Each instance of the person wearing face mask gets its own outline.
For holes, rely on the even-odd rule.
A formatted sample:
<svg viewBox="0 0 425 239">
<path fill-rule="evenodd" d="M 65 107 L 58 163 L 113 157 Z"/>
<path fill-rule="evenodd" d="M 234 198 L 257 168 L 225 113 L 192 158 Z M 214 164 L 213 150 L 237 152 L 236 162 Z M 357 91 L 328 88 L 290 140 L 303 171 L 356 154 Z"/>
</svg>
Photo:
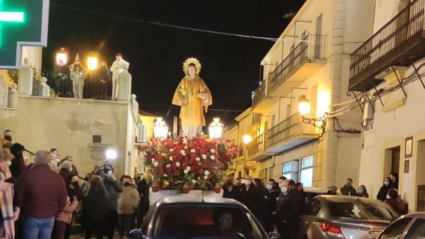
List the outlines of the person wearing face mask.
<svg viewBox="0 0 425 239">
<path fill-rule="evenodd" d="M 245 179 L 245 183 L 241 185 L 241 202 L 256 216 L 258 216 L 257 206 L 258 204 L 259 192 L 258 188 L 254 185 L 253 180 L 253 178 L 249 175 L 247 175 Z"/>
<path fill-rule="evenodd" d="M 398 195 L 399 197 L 397 190 L 393 189 L 389 189 L 388 194 L 386 196 L 385 204 L 386 203 L 392 207 L 397 213 L 399 215 L 403 215 L 404 209 L 404 204 L 400 204 L 398 200 Z"/>
<path fill-rule="evenodd" d="M 281 184 L 281 190 L 284 196 L 281 200 L 279 200 L 277 205 L 276 212 L 276 224 L 278 229 L 279 235 L 280 233 L 282 239 L 291 239 L 295 234 L 295 230 L 297 226 L 297 222 L 300 215 L 300 199 L 299 194 L 295 192 L 294 187 L 295 189 L 295 182 L 292 180 L 284 180 Z"/>
<path fill-rule="evenodd" d="M 358 190 L 357 194 L 360 198 L 361 197 L 369 198 L 369 195 L 365 186 L 366 185 L 361 185 Z"/>
<path fill-rule="evenodd" d="M 278 183 L 273 179 L 269 179 L 267 184 L 266 186 L 269 191 L 269 197 L 270 211 L 268 219 L 268 227 L 270 228 L 263 228 L 268 231 L 272 231 L 274 230 L 275 222 L 276 207 L 277 203 L 277 198 L 279 197 L 280 193 L 280 188 Z"/>
<path fill-rule="evenodd" d="M 9 130 L 5 130 L 3 136 L 1 140 L 1 144 L 4 144 L 6 142 L 12 142 L 12 132 Z"/>
<path fill-rule="evenodd" d="M 73 220 L 74 214 L 79 203 L 78 196 L 79 192 L 78 175 L 70 174 L 65 182 L 66 184 L 68 195 L 68 199 L 65 208 L 56 216 L 52 234 L 52 239 L 69 239 L 71 234 L 72 224 L 71 224 Z"/>
<path fill-rule="evenodd" d="M 123 191 L 120 195 L 118 199 L 118 205 L 119 227 L 119 235 L 121 239 L 125 236 L 129 237 L 129 232 L 134 227 L 136 208 L 138 207 L 140 200 L 140 196 L 135 185 L 131 183 L 131 177 L 126 174 L 123 178 Z"/>
<path fill-rule="evenodd" d="M 346 183 L 340 190 L 342 195 L 351 196 L 357 196 L 357 193 L 355 189 L 352 185 L 353 184 L 353 180 L 350 178 L 349 177 L 346 181 Z"/>
<path fill-rule="evenodd" d="M 68 178 L 71 174 L 72 172 L 73 174 L 72 169 L 72 162 L 68 161 L 64 161 L 60 166 L 61 166 L 61 169 L 59 173 L 62 177 L 63 178 L 65 183 L 67 182 Z"/>
<path fill-rule="evenodd" d="M 386 195 L 387 197 L 388 192 L 391 188 L 391 179 L 388 177 L 386 177 L 383 185 L 380 189 L 377 195 L 377 199 L 384 202 L 386 199 Z"/>
<path fill-rule="evenodd" d="M 237 186 L 233 184 L 233 180 L 232 176 L 227 176 L 226 182 L 225 183 L 222 188 L 223 188 L 223 198 L 227 198 L 232 199 L 239 201 L 240 201 L 240 188 Z"/>
</svg>

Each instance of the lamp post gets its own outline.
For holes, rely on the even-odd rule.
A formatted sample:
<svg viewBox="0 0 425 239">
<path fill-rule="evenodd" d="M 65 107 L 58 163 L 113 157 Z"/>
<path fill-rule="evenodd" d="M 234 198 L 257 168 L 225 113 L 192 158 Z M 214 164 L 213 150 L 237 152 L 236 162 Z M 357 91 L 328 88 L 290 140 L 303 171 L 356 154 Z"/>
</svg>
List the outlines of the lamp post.
<svg viewBox="0 0 425 239">
<path fill-rule="evenodd" d="M 218 139 L 222 137 L 222 134 L 224 125 L 220 122 L 220 118 L 213 118 L 213 122 L 210 124 L 209 129 L 209 135 L 210 139 Z"/>
<path fill-rule="evenodd" d="M 322 132 L 320 137 L 322 137 L 324 134 L 326 130 L 326 126 L 328 117 L 328 113 L 326 113 L 321 117 L 314 117 L 310 118 L 305 116 L 309 113 L 310 113 L 311 107 L 310 103 L 306 97 L 307 96 L 303 95 L 299 97 L 298 104 L 298 109 L 302 117 L 302 120 L 304 124 L 308 124 L 312 125 L 317 128 L 321 129 Z"/>
<path fill-rule="evenodd" d="M 61 66 L 65 66 L 67 64 L 68 58 L 68 54 L 64 47 L 60 48 L 60 50 L 56 52 L 56 65 Z"/>
<path fill-rule="evenodd" d="M 156 120 L 156 121 L 154 124 L 154 137 L 157 139 L 163 139 L 167 138 L 168 131 L 168 127 L 165 123 L 162 117 L 158 117 Z"/>
<path fill-rule="evenodd" d="M 92 71 L 96 70 L 98 66 L 98 57 L 97 59 L 96 55 L 92 54 L 92 55 L 88 57 L 87 61 L 88 67 L 89 70 Z"/>
</svg>

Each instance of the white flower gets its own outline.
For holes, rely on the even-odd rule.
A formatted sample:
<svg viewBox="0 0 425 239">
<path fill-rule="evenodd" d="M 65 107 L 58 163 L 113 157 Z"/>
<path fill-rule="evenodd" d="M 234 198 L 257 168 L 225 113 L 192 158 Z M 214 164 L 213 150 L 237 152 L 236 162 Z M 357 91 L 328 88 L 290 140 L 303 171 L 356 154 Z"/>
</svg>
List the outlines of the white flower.
<svg viewBox="0 0 425 239">
<path fill-rule="evenodd" d="M 189 166 L 187 166 L 186 170 L 189 171 L 191 170 L 191 167 Z"/>
<path fill-rule="evenodd" d="M 194 153 L 196 152 L 195 149 L 190 149 L 192 150 L 189 152 Z"/>
<path fill-rule="evenodd" d="M 174 152 L 174 148 L 170 148 L 169 151 L 170 152 Z"/>
<path fill-rule="evenodd" d="M 186 151 L 185 150 L 181 150 L 181 153 L 184 157 L 186 155 Z"/>
<path fill-rule="evenodd" d="M 207 170 L 205 170 L 204 174 L 207 176 L 211 173 Z"/>
<path fill-rule="evenodd" d="M 193 179 L 192 182 L 193 184 L 197 183 L 197 181 Z"/>
<path fill-rule="evenodd" d="M 156 167 L 158 166 L 158 162 L 154 162 L 153 164 L 155 168 Z"/>
<path fill-rule="evenodd" d="M 208 179 L 208 176 L 204 176 L 204 179 Z"/>
<path fill-rule="evenodd" d="M 211 149 L 210 151 L 211 153 L 215 153 L 215 149 Z"/>
<path fill-rule="evenodd" d="M 167 164 L 166 167 L 169 168 L 171 167 L 171 164 Z"/>
<path fill-rule="evenodd" d="M 176 162 L 176 166 L 179 167 L 180 165 L 180 163 L 178 162 Z"/>
<path fill-rule="evenodd" d="M 216 158 L 214 157 L 216 156 L 212 155 L 209 157 L 213 160 Z"/>
<path fill-rule="evenodd" d="M 207 157 L 204 153 L 202 156 L 203 159 L 206 159 Z"/>
<path fill-rule="evenodd" d="M 189 171 L 188 170 L 184 170 L 184 174 L 187 174 Z"/>
<path fill-rule="evenodd" d="M 165 174 L 164 173 L 163 177 L 167 177 L 169 175 Z"/>
<path fill-rule="evenodd" d="M 170 161 L 173 161 L 173 157 L 171 155 L 169 158 Z"/>
<path fill-rule="evenodd" d="M 198 157 L 196 157 L 196 161 L 198 161 L 199 163 L 200 159 L 199 157 Z"/>
<path fill-rule="evenodd" d="M 164 181 L 166 185 L 169 185 L 169 182 L 168 181 Z"/>
</svg>

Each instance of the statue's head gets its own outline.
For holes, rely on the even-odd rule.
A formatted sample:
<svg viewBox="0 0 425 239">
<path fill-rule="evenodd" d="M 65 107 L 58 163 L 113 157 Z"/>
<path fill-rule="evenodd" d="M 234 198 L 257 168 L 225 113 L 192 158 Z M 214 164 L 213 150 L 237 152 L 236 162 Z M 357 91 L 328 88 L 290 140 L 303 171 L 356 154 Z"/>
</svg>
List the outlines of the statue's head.
<svg viewBox="0 0 425 239">
<path fill-rule="evenodd" d="M 190 63 L 192 64 L 189 64 L 187 71 L 187 74 L 190 76 L 195 76 L 197 73 L 197 69 L 195 64 L 194 63 Z"/>
<path fill-rule="evenodd" d="M 116 59 L 117 61 L 121 61 L 122 60 L 122 56 L 121 53 L 117 53 L 116 55 Z"/>
</svg>

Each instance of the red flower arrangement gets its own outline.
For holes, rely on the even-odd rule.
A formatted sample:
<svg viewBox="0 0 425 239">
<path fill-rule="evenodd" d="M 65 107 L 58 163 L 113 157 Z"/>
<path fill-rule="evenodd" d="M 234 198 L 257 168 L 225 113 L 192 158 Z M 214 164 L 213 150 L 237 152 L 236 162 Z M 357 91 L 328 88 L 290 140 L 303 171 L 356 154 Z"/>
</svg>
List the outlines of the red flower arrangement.
<svg viewBox="0 0 425 239">
<path fill-rule="evenodd" d="M 222 183 L 223 177 L 223 172 L 227 170 L 233 158 L 237 156 L 238 150 L 235 145 L 231 145 L 228 139 L 211 140 L 205 137 L 195 137 L 193 138 L 179 137 L 176 142 L 170 139 L 158 140 L 151 140 L 151 145 L 145 153 L 145 164 L 154 176 L 156 182 L 163 188 L 176 188 L 180 189 L 185 185 L 189 185 L 195 188 L 211 188 L 218 183 Z"/>
</svg>

